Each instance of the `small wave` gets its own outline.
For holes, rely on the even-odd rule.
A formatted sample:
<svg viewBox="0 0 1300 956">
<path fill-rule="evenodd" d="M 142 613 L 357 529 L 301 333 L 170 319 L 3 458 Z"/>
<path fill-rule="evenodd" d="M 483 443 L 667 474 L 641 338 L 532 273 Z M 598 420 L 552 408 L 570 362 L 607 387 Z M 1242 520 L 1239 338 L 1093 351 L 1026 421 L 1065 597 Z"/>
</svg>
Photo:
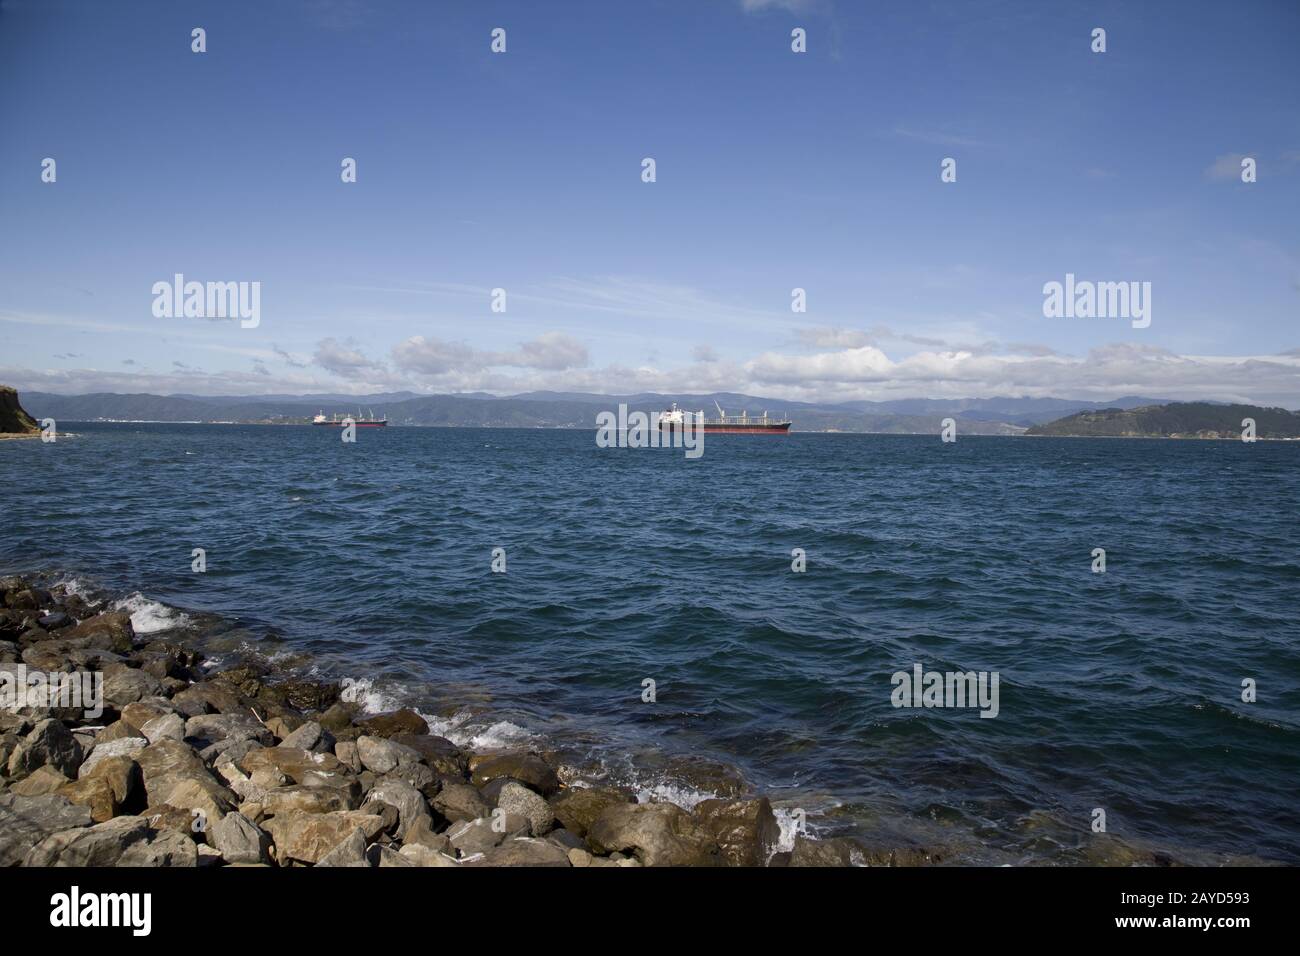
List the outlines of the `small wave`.
<svg viewBox="0 0 1300 956">
<path fill-rule="evenodd" d="M 185 626 L 190 622 L 189 616 L 171 607 L 147 598 L 139 592 L 135 592 L 130 595 L 115 602 L 111 609 L 118 611 L 126 611 L 130 613 L 132 626 L 137 634 L 150 634 Z"/>
<path fill-rule="evenodd" d="M 507 720 L 497 720 L 485 721 L 481 716 L 462 709 L 448 719 L 420 713 L 429 725 L 431 733 L 447 738 L 458 746 L 476 751 L 506 749 L 534 741 L 536 736 L 525 728 Z"/>
</svg>

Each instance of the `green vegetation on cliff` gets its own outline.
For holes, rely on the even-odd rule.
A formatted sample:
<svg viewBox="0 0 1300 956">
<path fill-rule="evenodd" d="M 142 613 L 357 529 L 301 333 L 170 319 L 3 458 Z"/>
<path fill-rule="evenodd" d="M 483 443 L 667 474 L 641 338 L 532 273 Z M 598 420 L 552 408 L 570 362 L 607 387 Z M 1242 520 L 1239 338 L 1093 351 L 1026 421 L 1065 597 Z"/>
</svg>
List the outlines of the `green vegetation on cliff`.
<svg viewBox="0 0 1300 956">
<path fill-rule="evenodd" d="M 1239 404 L 1227 405 L 1194 402 L 1146 406 L 1124 410 L 1118 408 L 1083 411 L 1049 423 L 1032 427 L 1026 433 L 1031 436 L 1078 437 L 1140 437 L 1241 439 L 1243 430 L 1242 419 L 1250 418 L 1255 421 L 1256 437 L 1263 439 L 1300 438 L 1300 413 L 1283 409 Z"/>
</svg>

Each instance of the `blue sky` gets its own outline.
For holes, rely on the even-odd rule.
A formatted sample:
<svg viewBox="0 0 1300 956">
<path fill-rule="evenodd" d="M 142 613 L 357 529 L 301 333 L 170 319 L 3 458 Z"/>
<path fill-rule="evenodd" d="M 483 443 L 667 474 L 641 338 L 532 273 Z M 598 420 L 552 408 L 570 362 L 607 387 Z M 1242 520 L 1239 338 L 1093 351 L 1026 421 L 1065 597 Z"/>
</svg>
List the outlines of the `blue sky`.
<svg viewBox="0 0 1300 956">
<path fill-rule="evenodd" d="M 1300 403 L 1300 5 L 1289 1 L 1113 3 L 737 0 L 516 3 L 377 0 L 130 2 L 1 0 L 0 34 L 0 380 L 24 389 L 224 394 L 326 391 L 731 390 L 802 399 L 1051 395 L 1103 399 L 1124 394 Z M 261 324 L 153 316 L 151 286 L 180 272 L 189 280 L 261 282 Z M 1044 318 L 1042 286 L 1069 273 L 1088 280 L 1151 282 L 1151 326 L 1137 330 L 1124 318 Z M 1240 182 L 1240 157 L 1257 160 L 1258 182 Z M 340 182 L 342 157 L 357 159 L 358 182 Z M 790 52 L 792 28 L 807 30 L 808 53 Z M 207 53 L 191 53 L 192 28 L 207 30 Z M 957 182 L 939 181 L 943 158 L 957 159 Z M 1107 29 L 1107 52 L 1090 51 L 1092 28 Z M 807 313 L 790 311 L 794 287 L 807 289 Z M 506 289 L 506 313 L 490 311 L 491 289 Z M 489 50 L 494 27 L 506 29 L 507 52 Z M 655 158 L 657 182 L 641 182 L 642 158 Z M 57 182 L 41 182 L 43 158 L 57 160 Z"/>
</svg>

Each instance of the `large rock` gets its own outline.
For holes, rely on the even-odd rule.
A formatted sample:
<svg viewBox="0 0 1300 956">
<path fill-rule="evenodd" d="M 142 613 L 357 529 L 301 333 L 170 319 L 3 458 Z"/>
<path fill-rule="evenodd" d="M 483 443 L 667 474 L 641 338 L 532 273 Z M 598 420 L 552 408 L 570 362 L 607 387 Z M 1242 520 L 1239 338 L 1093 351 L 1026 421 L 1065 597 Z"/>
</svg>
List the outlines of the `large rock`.
<svg viewBox="0 0 1300 956">
<path fill-rule="evenodd" d="M 447 784 L 433 799 L 432 804 L 434 809 L 446 819 L 453 822 L 472 820 L 487 816 L 490 812 L 490 807 L 475 788 L 466 784 Z"/>
<path fill-rule="evenodd" d="M 25 776 L 40 766 L 48 765 L 68 777 L 75 777 L 83 759 L 83 749 L 80 743 L 61 721 L 53 719 L 39 721 L 10 756 L 8 772 L 11 777 Z"/>
<path fill-rule="evenodd" d="M 266 790 L 260 801 L 264 812 L 268 817 L 290 812 L 315 813 L 328 813 L 343 810 L 356 810 L 358 802 L 357 794 L 343 788 L 297 785 Z"/>
<path fill-rule="evenodd" d="M 420 755 L 418 751 L 386 739 L 363 735 L 356 740 L 358 757 L 365 768 L 379 775 L 390 773 L 403 764 L 420 762 Z"/>
<path fill-rule="evenodd" d="M 454 824 L 445 832 L 450 844 L 463 858 L 475 856 L 495 847 L 507 837 L 507 833 L 494 827 L 492 818 L 486 817 L 475 820 L 466 820 Z"/>
<path fill-rule="evenodd" d="M 344 766 L 331 754 L 280 747 L 268 747 L 249 752 L 239 763 L 240 767 L 251 776 L 260 769 L 275 769 L 296 783 L 304 783 L 310 775 L 341 773 Z"/>
<path fill-rule="evenodd" d="M 109 664 L 103 668 L 103 697 L 106 704 L 119 712 L 127 705 L 162 693 L 163 689 L 161 682 L 156 677 L 143 671 L 120 664 Z"/>
<path fill-rule="evenodd" d="M 408 859 L 415 867 L 455 867 L 460 865 L 455 859 L 440 851 L 423 844 L 405 844 L 399 852 L 402 857 Z"/>
<path fill-rule="evenodd" d="M 31 850 L 23 863 L 28 866 L 91 867 L 116 866 L 124 853 L 134 844 L 148 841 L 151 831 L 147 820 L 141 817 L 124 816 L 84 829 L 67 830 L 49 836 Z"/>
<path fill-rule="evenodd" d="M 188 717 L 194 717 L 209 713 L 236 714 L 251 717 L 253 712 L 248 700 L 231 687 L 219 681 L 206 681 L 193 684 L 188 688 L 174 695 L 172 701 L 175 707 Z"/>
<path fill-rule="evenodd" d="M 28 776 L 10 787 L 9 792 L 22 796 L 40 796 L 55 792 L 69 782 L 69 778 L 51 766 L 40 766 Z"/>
<path fill-rule="evenodd" d="M 55 833 L 73 828 L 91 826 L 92 814 L 86 807 L 73 805 L 66 797 L 58 795 L 23 797 L 9 793 L 0 794 L 0 867 L 18 865 L 35 845 Z"/>
<path fill-rule="evenodd" d="M 507 753 L 487 757 L 473 768 L 472 782 L 480 788 L 496 778 L 508 777 L 525 784 L 544 796 L 548 796 L 559 789 L 559 780 L 556 772 L 537 755 L 529 753 Z"/>
<path fill-rule="evenodd" d="M 102 761 L 121 756 L 133 757 L 149 745 L 147 739 L 140 737 L 121 737 L 96 744 L 79 768 L 77 776 L 82 777 L 87 776 Z"/>
<path fill-rule="evenodd" d="M 308 721 L 289 733 L 283 739 L 280 746 L 287 748 L 298 749 L 319 752 L 327 752 L 332 750 L 334 745 L 333 735 L 324 729 L 318 722 Z"/>
<path fill-rule="evenodd" d="M 382 817 L 362 811 L 341 811 L 323 814 L 316 814 L 294 811 L 275 816 L 265 824 L 274 842 L 276 858 L 282 865 L 289 860 L 314 864 L 348 837 L 354 829 L 361 829 L 366 839 L 374 839 L 383 829 Z"/>
<path fill-rule="evenodd" d="M 563 827 L 580 837 L 585 836 L 589 828 L 607 807 L 632 804 L 634 798 L 626 792 L 611 788 L 599 787 L 584 787 L 565 790 L 551 798 L 550 803 L 556 817 Z"/>
<path fill-rule="evenodd" d="M 119 867 L 145 867 L 149 868 L 172 867 L 183 867 L 190 868 L 198 866 L 198 845 L 184 834 L 173 830 L 165 830 L 154 833 L 145 841 L 138 841 L 127 847 L 115 865 Z"/>
<path fill-rule="evenodd" d="M 240 863 L 251 864 L 268 862 L 271 840 L 266 832 L 237 812 L 226 813 L 209 831 L 209 839 L 227 863 Z"/>
<path fill-rule="evenodd" d="M 846 867 L 859 864 L 862 859 L 861 848 L 856 842 L 846 838 L 833 838 L 822 840 L 814 840 L 800 833 L 795 840 L 788 866 L 799 867 Z"/>
<path fill-rule="evenodd" d="M 555 816 L 548 802 L 535 792 L 518 783 L 510 782 L 501 789 L 497 801 L 497 809 L 505 811 L 507 816 L 518 815 L 528 820 L 531 834 L 535 837 L 542 837 L 554 827 Z"/>
<path fill-rule="evenodd" d="M 367 847 L 365 834 L 362 829 L 356 828 L 340 843 L 319 859 L 315 866 L 320 867 L 363 867 L 368 869 L 371 865 L 367 857 Z"/>
<path fill-rule="evenodd" d="M 695 866 L 712 865 L 718 862 L 717 847 L 709 844 L 706 834 L 698 829 L 688 813 L 675 805 L 666 803 L 623 804 L 607 807 L 587 832 L 588 843 L 596 853 L 633 852 L 641 863 L 647 866 Z"/>
<path fill-rule="evenodd" d="M 754 800 L 707 799 L 696 805 L 692 812 L 696 823 L 708 841 L 716 843 L 724 860 L 732 866 L 763 866 L 776 849 L 780 836 L 780 829 L 766 797 Z"/>
<path fill-rule="evenodd" d="M 154 718 L 149 721 L 141 728 L 141 732 L 151 744 L 166 739 L 181 741 L 185 738 L 186 720 L 177 714 L 168 714 Z"/>
<path fill-rule="evenodd" d="M 130 613 L 125 611 L 102 613 L 89 618 L 76 625 L 61 630 L 60 637 L 64 641 L 80 643 L 84 646 L 100 648 L 122 654 L 129 654 L 133 647 L 135 637 Z"/>
<path fill-rule="evenodd" d="M 410 734 L 402 733 L 389 738 L 395 743 L 409 747 L 417 751 L 428 766 L 443 776 L 457 778 L 463 777 L 467 768 L 467 759 L 464 753 L 451 741 L 443 737 L 427 734 Z"/>
<path fill-rule="evenodd" d="M 427 735 L 429 729 L 426 721 L 411 709 L 403 709 L 393 712 L 371 716 L 355 721 L 365 735 L 384 738 L 390 738 L 400 735 Z"/>
<path fill-rule="evenodd" d="M 202 750 L 219 742 L 229 741 L 254 740 L 267 747 L 273 743 L 272 733 L 252 716 L 240 713 L 219 713 L 194 715 L 185 721 L 184 738 L 198 749 Z"/>
<path fill-rule="evenodd" d="M 568 852 L 546 841 L 524 837 L 517 837 L 504 842 L 499 846 L 487 851 L 481 859 L 467 861 L 466 865 L 475 866 L 510 867 L 569 867 L 571 864 Z"/>
<path fill-rule="evenodd" d="M 398 809 L 400 832 L 404 832 L 420 821 L 429 821 L 431 817 L 426 800 L 419 790 L 404 780 L 388 778 L 376 782 L 367 795 L 363 809 L 374 803 L 383 803 Z"/>
</svg>

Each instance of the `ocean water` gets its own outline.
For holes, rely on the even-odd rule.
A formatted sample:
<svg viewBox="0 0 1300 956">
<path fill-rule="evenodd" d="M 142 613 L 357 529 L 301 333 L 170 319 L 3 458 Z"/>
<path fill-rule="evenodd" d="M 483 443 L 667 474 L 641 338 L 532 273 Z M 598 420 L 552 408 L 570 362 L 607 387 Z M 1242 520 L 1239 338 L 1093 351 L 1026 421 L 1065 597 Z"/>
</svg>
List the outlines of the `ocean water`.
<svg viewBox="0 0 1300 956">
<path fill-rule="evenodd" d="M 286 427 L 60 423 L 76 437 L 0 444 L 0 474 L 8 496 L 0 536 L 0 571 L 46 571 L 133 610 L 139 630 L 205 641 L 216 661 L 254 652 L 312 674 L 347 680 L 373 709 L 411 704 L 430 716 L 437 730 L 475 748 L 526 744 L 558 752 L 586 773 L 688 804 L 732 785 L 770 795 L 789 831 L 801 815 L 813 834 L 852 833 L 879 844 L 923 843 L 951 863 L 1123 863 L 1128 847 L 1194 863 L 1255 859 L 1300 863 L 1300 443 L 1092 440 L 850 435 L 710 436 L 697 462 L 677 450 L 598 449 L 591 432 L 500 429 L 364 429 L 350 446 L 334 430 Z M 891 674 L 923 669 L 998 673 L 999 715 L 989 720 L 973 708 L 895 709 Z M 191 549 L 206 549 L 208 572 L 191 572 Z M 1092 549 L 1107 550 L 1107 573 L 1092 574 Z M 1095 808 L 1106 811 L 1106 838 L 1091 833 Z M 1244 678 L 1257 681 L 1257 702 L 1241 701 Z M 505 549 L 506 573 L 492 573 L 493 548 Z M 793 548 L 807 552 L 806 572 L 791 571 Z M 655 681 L 655 702 L 642 701 L 644 680 Z"/>
</svg>

